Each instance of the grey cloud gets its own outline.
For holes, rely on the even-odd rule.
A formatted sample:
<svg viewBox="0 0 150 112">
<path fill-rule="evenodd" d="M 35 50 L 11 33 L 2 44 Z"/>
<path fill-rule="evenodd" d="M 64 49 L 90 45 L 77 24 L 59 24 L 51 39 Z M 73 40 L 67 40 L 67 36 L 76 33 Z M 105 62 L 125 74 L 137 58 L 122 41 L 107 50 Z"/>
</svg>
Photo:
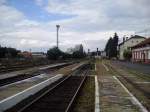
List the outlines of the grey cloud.
<svg viewBox="0 0 150 112">
<path fill-rule="evenodd" d="M 73 18 L 68 19 L 64 20 L 51 21 L 43 23 L 36 21 L 26 19 L 22 12 L 19 11 L 14 8 L 4 4 L 0 2 L 0 39 L 1 37 L 0 43 L 2 44 L 14 46 L 21 49 L 25 49 L 32 48 L 36 50 L 42 48 L 38 47 L 39 41 L 43 42 L 48 41 L 42 47 L 43 48 L 47 49 L 55 44 L 56 40 L 56 29 L 55 24 L 61 24 L 60 33 L 60 44 L 63 50 L 68 47 L 72 47 L 76 44 L 83 43 L 86 49 L 89 48 L 94 50 L 98 47 L 103 49 L 105 45 L 107 39 L 111 34 L 107 33 L 103 34 L 105 32 L 115 32 L 120 31 L 121 36 L 125 33 L 122 31 L 127 31 L 127 33 L 131 34 L 135 31 L 142 30 L 149 27 L 150 19 L 150 14 L 149 10 L 150 2 L 149 0 L 96 0 L 89 0 L 87 3 L 87 0 L 49 0 L 49 3 L 46 7 L 46 4 L 43 5 L 44 1 L 40 0 L 35 0 L 38 4 L 41 7 L 45 10 L 51 13 L 74 15 L 78 15 Z M 21 42 L 21 38 L 27 40 L 24 45 L 16 44 Z M 33 42 L 35 45 L 28 44 Z"/>
</svg>

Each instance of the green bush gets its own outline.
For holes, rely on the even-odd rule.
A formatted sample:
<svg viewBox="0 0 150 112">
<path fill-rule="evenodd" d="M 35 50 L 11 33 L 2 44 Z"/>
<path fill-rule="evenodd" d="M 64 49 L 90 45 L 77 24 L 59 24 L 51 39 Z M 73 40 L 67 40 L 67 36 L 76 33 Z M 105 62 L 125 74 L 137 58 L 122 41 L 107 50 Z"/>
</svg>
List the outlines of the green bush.
<svg viewBox="0 0 150 112">
<path fill-rule="evenodd" d="M 56 60 L 60 58 L 62 55 L 62 51 L 58 48 L 56 47 L 52 47 L 54 48 L 50 48 L 47 52 L 47 55 L 48 59 L 52 60 Z"/>
<path fill-rule="evenodd" d="M 129 50 L 124 50 L 124 51 L 123 55 L 126 60 L 130 60 L 132 57 L 132 52 Z"/>
</svg>

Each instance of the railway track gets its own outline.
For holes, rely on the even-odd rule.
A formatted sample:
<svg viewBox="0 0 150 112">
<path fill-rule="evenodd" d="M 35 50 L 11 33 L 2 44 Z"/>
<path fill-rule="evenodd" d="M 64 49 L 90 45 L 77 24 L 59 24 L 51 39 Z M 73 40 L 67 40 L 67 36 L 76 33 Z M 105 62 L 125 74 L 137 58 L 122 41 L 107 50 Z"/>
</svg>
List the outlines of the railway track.
<svg viewBox="0 0 150 112">
<path fill-rule="evenodd" d="M 83 70 L 85 71 L 82 71 L 81 75 L 71 75 L 67 76 L 62 80 L 52 87 L 48 89 L 36 98 L 26 105 L 17 111 L 18 112 L 67 112 L 71 111 L 71 107 L 75 100 L 79 92 L 79 91 L 83 84 L 87 76 L 87 70 Z"/>
<path fill-rule="evenodd" d="M 65 66 L 70 65 L 68 64 L 64 65 L 63 65 L 50 68 L 44 70 L 40 70 L 33 73 L 28 74 L 30 73 L 21 74 L 13 77 L 12 77 L 4 79 L 0 79 L 0 87 L 11 84 L 12 83 L 13 83 L 23 80 L 34 77 L 35 76 L 37 76 L 44 73 L 49 73 L 49 71 L 53 72 L 59 69 L 60 68 L 64 67 Z"/>
<path fill-rule="evenodd" d="M 71 108 L 73 108 L 72 105 L 76 99 L 76 98 L 78 95 L 79 91 L 83 84 L 86 78 L 87 72 L 91 69 L 91 65 L 90 64 L 87 64 L 83 65 L 79 68 L 75 70 L 69 75 L 67 75 L 57 81 L 53 83 L 41 90 L 37 93 L 33 95 L 32 95 L 26 99 L 25 99 L 13 107 L 5 111 L 6 112 L 66 112 L 70 111 Z"/>
</svg>

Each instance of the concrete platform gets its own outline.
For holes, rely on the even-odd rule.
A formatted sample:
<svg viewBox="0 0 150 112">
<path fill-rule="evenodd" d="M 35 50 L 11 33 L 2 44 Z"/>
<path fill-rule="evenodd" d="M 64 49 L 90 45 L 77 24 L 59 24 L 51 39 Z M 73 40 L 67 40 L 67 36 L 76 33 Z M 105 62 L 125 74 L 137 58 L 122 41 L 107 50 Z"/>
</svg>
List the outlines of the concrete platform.
<svg viewBox="0 0 150 112">
<path fill-rule="evenodd" d="M 21 82 L 17 84 L 12 85 L 9 87 L 5 88 L 1 88 L 2 92 L 0 94 L 1 94 L 0 107 L 0 112 L 2 112 L 12 107 L 21 101 L 32 95 L 36 93 L 50 84 L 54 82 L 64 76 L 61 74 L 57 74 L 59 75 L 54 76 L 50 78 L 50 77 L 46 75 L 42 75 L 39 77 L 38 77 L 24 81 Z"/>
<path fill-rule="evenodd" d="M 0 101 L 8 97 L 18 93 L 19 92 L 20 92 L 28 88 L 44 81 L 50 78 L 55 76 L 57 74 L 53 74 L 53 73 L 51 74 L 42 74 L 33 78 L 29 78 L 18 82 L 15 82 L 15 83 L 0 87 Z"/>
<path fill-rule="evenodd" d="M 99 85 L 99 91 L 100 97 L 99 95 L 100 105 L 100 111 L 105 112 L 148 112 L 133 94 L 127 89 L 126 85 L 125 85 L 116 77 L 119 75 L 115 74 L 111 73 L 113 72 L 108 71 L 104 65 L 100 60 L 97 60 L 97 74 Z M 108 68 L 109 69 L 111 70 L 112 69 Z M 129 78 L 134 78 L 132 77 L 131 77 Z M 116 76 L 113 76 L 114 75 Z"/>
</svg>

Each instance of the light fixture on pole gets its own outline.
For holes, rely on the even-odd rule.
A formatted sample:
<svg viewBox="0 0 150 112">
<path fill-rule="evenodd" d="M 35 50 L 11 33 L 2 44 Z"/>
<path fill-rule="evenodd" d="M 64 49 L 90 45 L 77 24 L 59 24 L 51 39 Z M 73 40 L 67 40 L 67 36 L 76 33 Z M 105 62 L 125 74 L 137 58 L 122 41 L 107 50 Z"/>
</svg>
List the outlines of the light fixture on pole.
<svg viewBox="0 0 150 112">
<path fill-rule="evenodd" d="M 97 57 L 99 55 L 98 51 L 98 47 L 97 50 Z"/>
<path fill-rule="evenodd" d="M 58 47 L 58 42 L 59 44 L 58 38 L 59 34 L 58 36 L 60 25 L 56 25 L 57 31 L 57 43 L 56 41 L 57 45 L 57 49 Z"/>
</svg>

